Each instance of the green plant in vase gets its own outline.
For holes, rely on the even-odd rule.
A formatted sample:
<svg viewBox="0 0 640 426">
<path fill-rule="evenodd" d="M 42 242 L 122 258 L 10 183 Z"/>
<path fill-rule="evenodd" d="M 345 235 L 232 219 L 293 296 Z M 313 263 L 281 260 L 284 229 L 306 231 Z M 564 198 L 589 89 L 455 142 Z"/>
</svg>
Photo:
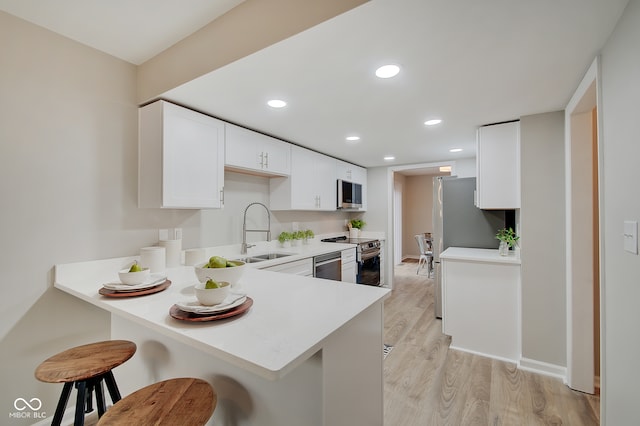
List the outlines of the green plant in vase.
<svg viewBox="0 0 640 426">
<path fill-rule="evenodd" d="M 349 221 L 350 227 L 350 229 L 357 229 L 361 230 L 366 224 L 362 219 L 352 219 Z"/>
<path fill-rule="evenodd" d="M 304 239 L 304 231 L 300 230 L 296 231 L 295 230 L 292 234 L 292 239 L 294 244 L 297 245 L 299 241 Z"/>
<path fill-rule="evenodd" d="M 519 238 L 520 238 L 510 226 L 509 228 L 505 228 L 499 229 L 496 235 L 496 239 L 500 241 L 499 251 L 500 255 L 506 256 L 509 249 L 517 245 Z"/>
<path fill-rule="evenodd" d="M 278 237 L 278 241 L 284 246 L 285 245 L 293 239 L 293 234 L 286 231 L 284 231 L 280 233 Z"/>
<path fill-rule="evenodd" d="M 360 235 L 361 229 L 367 224 L 361 219 L 356 219 L 358 218 L 349 220 L 348 225 L 350 236 L 351 237 L 357 237 Z"/>
<path fill-rule="evenodd" d="M 304 231 L 305 235 L 305 238 L 308 240 L 313 239 L 315 236 L 314 232 L 310 229 L 308 229 Z"/>
</svg>

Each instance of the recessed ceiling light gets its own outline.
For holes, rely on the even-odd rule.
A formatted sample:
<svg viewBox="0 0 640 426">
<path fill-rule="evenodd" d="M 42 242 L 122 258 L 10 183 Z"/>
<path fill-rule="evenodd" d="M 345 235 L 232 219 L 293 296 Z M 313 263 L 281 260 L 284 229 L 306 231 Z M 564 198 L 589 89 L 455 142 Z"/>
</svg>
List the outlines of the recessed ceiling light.
<svg viewBox="0 0 640 426">
<path fill-rule="evenodd" d="M 387 79 L 385 78 L 390 78 L 395 76 L 399 73 L 400 69 L 399 66 L 390 64 L 391 65 L 384 65 L 377 69 L 375 73 L 377 77 Z"/>
<path fill-rule="evenodd" d="M 441 123 L 443 121 L 440 119 L 432 119 L 425 121 L 424 125 L 431 126 L 436 125 Z"/>
<path fill-rule="evenodd" d="M 440 166 L 439 169 L 440 172 L 450 172 L 452 171 L 452 167 L 450 166 Z"/>
<path fill-rule="evenodd" d="M 356 141 L 360 140 L 360 137 L 358 136 L 350 136 L 346 137 L 346 140 L 349 141 Z"/>
<path fill-rule="evenodd" d="M 287 104 L 286 102 L 282 100 L 275 99 L 273 100 L 269 100 L 267 103 L 270 107 L 275 108 L 282 108 L 286 106 Z"/>
<path fill-rule="evenodd" d="M 452 153 L 459 152 L 463 151 L 463 149 L 461 148 L 453 148 L 448 151 Z"/>
<path fill-rule="evenodd" d="M 390 161 L 395 159 L 395 157 L 393 156 L 385 156 L 384 159 L 386 161 Z"/>
</svg>

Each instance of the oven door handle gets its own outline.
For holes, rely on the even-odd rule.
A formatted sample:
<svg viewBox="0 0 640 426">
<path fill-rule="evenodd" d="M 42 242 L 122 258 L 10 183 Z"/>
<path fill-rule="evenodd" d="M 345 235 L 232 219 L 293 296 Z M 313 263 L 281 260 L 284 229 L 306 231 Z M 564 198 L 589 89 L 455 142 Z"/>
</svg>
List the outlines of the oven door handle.
<svg viewBox="0 0 640 426">
<path fill-rule="evenodd" d="M 366 252 L 362 253 L 361 256 L 362 261 L 368 260 L 372 258 L 376 257 L 380 255 L 380 251 L 378 248 L 378 250 Z"/>
<path fill-rule="evenodd" d="M 335 259 L 324 260 L 326 261 L 315 262 L 315 266 L 321 266 L 335 262 L 341 262 L 341 258 L 333 258 Z"/>
</svg>

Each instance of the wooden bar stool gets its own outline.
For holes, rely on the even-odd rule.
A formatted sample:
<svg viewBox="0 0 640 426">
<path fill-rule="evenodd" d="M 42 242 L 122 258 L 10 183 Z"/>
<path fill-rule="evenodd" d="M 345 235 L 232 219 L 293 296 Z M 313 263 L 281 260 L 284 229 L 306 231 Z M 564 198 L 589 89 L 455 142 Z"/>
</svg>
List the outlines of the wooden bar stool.
<svg viewBox="0 0 640 426">
<path fill-rule="evenodd" d="M 175 378 L 153 384 L 136 391 L 122 399 L 111 407 L 99 421 L 97 426 L 114 425 L 133 425 L 140 426 L 155 425 L 165 425 L 169 426 L 182 425 L 196 426 L 205 424 L 212 415 L 217 404 L 217 395 L 212 386 L 206 381 L 195 378 Z"/>
<path fill-rule="evenodd" d="M 60 425 L 73 385 L 77 390 L 77 396 L 74 425 L 84 425 L 84 414 L 93 411 L 92 403 L 94 390 L 95 392 L 99 418 L 105 413 L 105 404 L 103 386 L 103 380 L 106 384 L 113 404 L 119 401 L 121 397 L 111 370 L 120 365 L 132 357 L 136 351 L 135 343 L 123 340 L 113 340 L 89 344 L 72 348 L 52 356 L 40 364 L 35 371 L 35 377 L 42 382 L 53 383 L 65 383 L 53 418 L 52 425 Z"/>
</svg>

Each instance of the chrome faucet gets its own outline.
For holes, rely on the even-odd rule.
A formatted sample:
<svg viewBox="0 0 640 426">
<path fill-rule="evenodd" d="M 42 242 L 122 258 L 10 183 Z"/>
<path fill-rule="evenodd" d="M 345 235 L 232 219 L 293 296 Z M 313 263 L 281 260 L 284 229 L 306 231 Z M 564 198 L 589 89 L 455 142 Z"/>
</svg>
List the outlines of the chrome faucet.
<svg viewBox="0 0 640 426">
<path fill-rule="evenodd" d="M 267 206 L 259 202 L 255 202 L 250 204 L 245 208 L 243 222 L 243 241 L 241 247 L 241 254 L 247 254 L 247 249 L 256 245 L 247 245 L 246 238 L 247 232 L 267 232 L 267 241 L 271 241 L 270 218 L 270 212 Z M 254 205 L 258 205 L 262 206 L 266 210 L 268 217 L 268 229 L 246 229 L 246 218 L 248 209 Z"/>
</svg>

